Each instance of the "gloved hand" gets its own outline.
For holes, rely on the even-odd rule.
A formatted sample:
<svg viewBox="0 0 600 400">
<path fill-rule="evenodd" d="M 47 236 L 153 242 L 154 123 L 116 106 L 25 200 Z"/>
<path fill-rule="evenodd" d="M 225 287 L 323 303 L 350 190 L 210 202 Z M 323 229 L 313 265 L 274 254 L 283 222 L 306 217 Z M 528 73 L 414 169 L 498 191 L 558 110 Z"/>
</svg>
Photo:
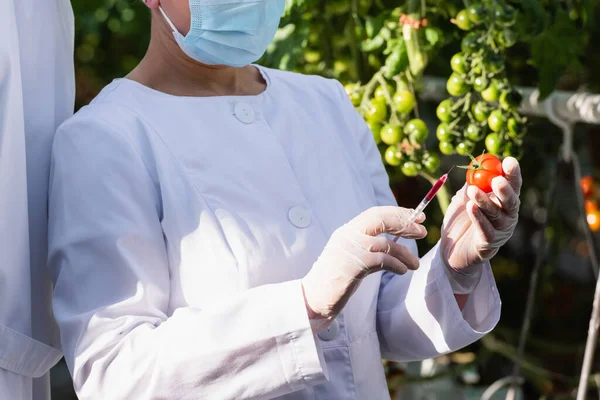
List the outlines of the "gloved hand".
<svg viewBox="0 0 600 400">
<path fill-rule="evenodd" d="M 475 186 L 465 186 L 454 196 L 445 216 L 442 231 L 440 250 L 447 267 L 454 293 L 461 294 L 470 293 L 478 283 L 482 273 L 482 263 L 491 259 L 512 235 L 517 224 L 520 204 L 519 196 L 522 182 L 520 167 L 516 159 L 508 156 L 501 165 L 506 176 L 494 178 L 492 182 L 493 192 L 489 196 Z"/>
<path fill-rule="evenodd" d="M 424 214 L 420 215 L 415 222 L 407 222 L 412 210 L 391 206 L 383 206 L 370 208 L 334 232 L 324 250 L 302 282 L 307 309 L 313 332 L 317 333 L 326 328 L 341 311 L 351 296 L 359 286 L 362 279 L 372 273 L 383 270 L 401 274 L 418 268 L 419 260 L 404 246 L 394 242 L 383 234 L 398 235 L 405 238 L 424 238 L 428 232 L 421 224 L 425 218 Z"/>
</svg>

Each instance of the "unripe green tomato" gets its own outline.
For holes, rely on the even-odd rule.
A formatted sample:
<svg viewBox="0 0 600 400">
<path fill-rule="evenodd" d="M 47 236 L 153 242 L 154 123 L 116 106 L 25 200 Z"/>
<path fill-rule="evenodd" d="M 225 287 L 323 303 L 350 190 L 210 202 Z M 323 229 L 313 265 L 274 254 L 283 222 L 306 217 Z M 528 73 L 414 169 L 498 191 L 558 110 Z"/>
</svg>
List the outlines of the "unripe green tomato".
<svg viewBox="0 0 600 400">
<path fill-rule="evenodd" d="M 485 10 L 484 6 L 478 3 L 474 4 L 473 4 L 467 8 L 467 10 L 469 18 L 474 25 L 478 24 L 484 21 L 486 13 Z"/>
<path fill-rule="evenodd" d="M 428 134 L 428 130 L 427 126 L 423 120 L 417 119 L 413 119 L 408 121 L 404 129 L 405 134 L 409 136 L 409 138 L 412 142 L 417 144 L 424 143 L 427 138 Z"/>
<path fill-rule="evenodd" d="M 396 108 L 399 113 L 403 114 L 408 113 L 413 110 L 416 103 L 416 101 L 412 93 L 408 90 L 400 90 L 395 93 L 393 97 L 393 101 Z"/>
<path fill-rule="evenodd" d="M 403 163 L 401 167 L 401 171 L 405 176 L 409 177 L 413 177 L 417 175 L 420 169 L 420 166 L 415 162 L 411 161 L 407 161 Z"/>
<path fill-rule="evenodd" d="M 486 136 L 485 142 L 485 146 L 488 152 L 492 154 L 497 156 L 501 154 L 503 150 L 504 146 L 504 142 L 501 140 L 500 136 L 496 133 L 491 133 Z"/>
<path fill-rule="evenodd" d="M 466 138 L 474 142 L 476 142 L 482 139 L 484 134 L 484 131 L 476 124 L 472 123 L 467 126 L 465 133 Z"/>
<path fill-rule="evenodd" d="M 512 118 L 509 118 L 507 122 L 508 134 L 511 138 L 515 139 L 519 139 L 523 137 L 526 133 L 526 129 L 524 125 L 520 124 L 516 119 L 511 117 Z"/>
<path fill-rule="evenodd" d="M 506 126 L 507 119 L 501 110 L 495 110 L 490 113 L 490 115 L 488 118 L 488 125 L 492 131 L 497 132 L 502 131 Z"/>
<path fill-rule="evenodd" d="M 362 90 L 358 85 L 354 84 L 347 84 L 343 87 L 350 98 L 353 105 L 356 106 L 360 105 L 360 104 L 362 100 Z"/>
<path fill-rule="evenodd" d="M 446 86 L 448 93 L 452 96 L 461 96 L 465 94 L 469 91 L 469 87 L 465 80 L 461 75 L 456 73 L 452 73 L 447 82 Z"/>
<path fill-rule="evenodd" d="M 518 109 L 522 101 L 522 95 L 518 91 L 514 89 L 510 89 L 502 92 L 500 96 L 499 103 L 502 108 L 509 111 Z"/>
<path fill-rule="evenodd" d="M 473 25 L 469 17 L 469 12 L 468 14 L 467 10 L 463 9 L 463 10 L 459 11 L 455 17 L 454 19 L 455 21 L 454 23 L 462 30 L 463 30 L 467 31 L 471 29 Z"/>
<path fill-rule="evenodd" d="M 523 153 L 522 149 L 511 142 L 509 142 L 505 144 L 503 151 L 503 157 L 513 157 L 519 160 L 523 157 Z"/>
<path fill-rule="evenodd" d="M 381 130 L 382 126 L 380 123 L 368 121 L 367 124 L 373 135 L 375 143 L 377 144 L 381 143 Z"/>
<path fill-rule="evenodd" d="M 516 42 L 517 38 L 517 36 L 514 30 L 507 28 L 505 28 L 497 34 L 496 39 L 496 40 L 501 46 L 505 48 L 509 48 L 513 46 Z"/>
<path fill-rule="evenodd" d="M 439 144 L 439 149 L 442 154 L 446 155 L 450 155 L 454 154 L 454 147 L 450 141 L 441 141 Z"/>
<path fill-rule="evenodd" d="M 425 169 L 431 173 L 433 173 L 437 171 L 440 165 L 440 159 L 438 155 L 433 153 L 427 152 L 423 155 L 423 157 L 422 164 Z"/>
<path fill-rule="evenodd" d="M 472 53 L 478 50 L 481 46 L 479 42 L 479 34 L 475 32 L 471 32 L 462 39 L 461 44 L 461 51 L 466 54 Z"/>
<path fill-rule="evenodd" d="M 452 107 L 454 103 L 451 99 L 447 99 L 440 102 L 440 103 L 436 109 L 436 115 L 440 121 L 445 122 L 450 122 L 453 118 L 453 116 Z"/>
<path fill-rule="evenodd" d="M 487 104 L 483 101 L 479 101 L 473 105 L 472 108 L 472 114 L 475 119 L 479 122 L 487 121 L 488 118 L 490 113 L 490 110 Z"/>
<path fill-rule="evenodd" d="M 374 92 L 374 98 L 379 99 L 384 99 L 385 101 L 385 91 L 383 86 L 379 85 Z M 390 97 L 394 94 L 393 89 L 391 85 L 386 83 L 387 91 Z"/>
<path fill-rule="evenodd" d="M 397 146 L 391 146 L 389 147 L 388 147 L 385 153 L 384 158 L 387 164 L 391 166 L 399 166 L 402 162 L 402 160 L 401 153 Z"/>
<path fill-rule="evenodd" d="M 499 100 L 500 92 L 499 87 L 499 83 L 497 80 L 493 79 L 490 83 L 486 89 L 481 92 L 481 95 L 484 100 L 488 102 L 496 102 Z"/>
<path fill-rule="evenodd" d="M 501 71 L 504 67 L 504 57 L 501 53 L 491 52 L 486 55 L 483 60 L 483 66 L 486 72 L 486 73 L 490 73 L 495 74 Z"/>
<path fill-rule="evenodd" d="M 386 144 L 390 145 L 394 145 L 400 142 L 403 138 L 403 134 L 400 126 L 398 125 L 387 124 L 382 127 L 380 132 L 381 140 Z"/>
<path fill-rule="evenodd" d="M 464 140 L 464 141 L 459 142 L 456 147 L 456 150 L 457 154 L 462 155 L 467 155 L 472 153 L 475 148 L 475 144 L 472 142 L 468 140 Z"/>
<path fill-rule="evenodd" d="M 481 92 L 487 88 L 489 84 L 489 80 L 486 76 L 482 75 L 482 76 L 477 77 L 474 79 L 473 86 L 476 91 Z"/>
<path fill-rule="evenodd" d="M 494 15 L 496 22 L 503 26 L 508 27 L 513 26 L 516 21 L 516 9 L 511 6 L 506 4 L 496 8 Z"/>
<path fill-rule="evenodd" d="M 385 100 L 377 99 L 373 99 L 369 105 L 367 110 L 365 114 L 367 121 L 374 122 L 381 122 L 387 118 L 388 114 L 387 104 L 386 104 Z"/>
<path fill-rule="evenodd" d="M 439 141 L 449 141 L 452 139 L 453 135 L 451 132 L 447 123 L 442 123 L 440 124 L 439 124 L 436 130 L 436 137 L 437 137 Z"/>
<path fill-rule="evenodd" d="M 452 57 L 450 62 L 451 68 L 454 72 L 456 72 L 460 74 L 464 74 L 468 72 L 469 67 L 467 63 L 467 58 L 465 54 L 461 52 L 460 52 L 458 53 L 457 53 Z"/>
</svg>

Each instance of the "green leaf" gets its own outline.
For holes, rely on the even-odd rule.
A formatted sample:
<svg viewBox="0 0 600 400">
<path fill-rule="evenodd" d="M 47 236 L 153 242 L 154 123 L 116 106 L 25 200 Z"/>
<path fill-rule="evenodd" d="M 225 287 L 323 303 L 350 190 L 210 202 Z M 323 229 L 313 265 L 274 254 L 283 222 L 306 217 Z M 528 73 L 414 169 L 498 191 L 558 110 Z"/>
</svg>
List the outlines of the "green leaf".
<svg viewBox="0 0 600 400">
<path fill-rule="evenodd" d="M 273 41 L 268 47 L 265 55 L 260 62 L 262 65 L 285 70 L 290 70 L 295 67 L 308 41 L 309 29 L 308 22 L 302 21 L 297 24 L 289 24 L 277 30 Z"/>
<path fill-rule="evenodd" d="M 371 52 L 378 49 L 382 47 L 385 42 L 384 38 L 380 35 L 378 35 L 371 39 L 365 39 L 361 44 L 361 50 L 364 52 Z"/>
<path fill-rule="evenodd" d="M 436 45 L 440 40 L 440 32 L 435 28 L 430 27 L 426 27 L 425 30 L 425 36 L 427 41 L 432 47 Z"/>
<path fill-rule="evenodd" d="M 522 6 L 522 15 L 519 16 L 520 23 L 517 24 L 521 31 L 519 36 L 523 37 L 527 35 L 535 36 L 541 33 L 545 28 L 549 21 L 549 14 L 548 14 L 539 0 L 522 0 L 518 3 Z"/>
<path fill-rule="evenodd" d="M 409 63 L 405 42 L 400 40 L 397 44 L 395 48 L 387 58 L 385 63 L 386 69 L 385 77 L 389 79 L 403 71 L 408 67 Z"/>
<path fill-rule="evenodd" d="M 365 19 L 365 27 L 366 33 L 368 38 L 372 38 L 378 34 L 383 26 L 386 13 L 382 13 L 375 17 L 367 16 Z"/>
<path fill-rule="evenodd" d="M 559 10 L 554 21 L 543 34 L 539 35 L 532 40 L 531 45 L 531 50 L 532 58 L 531 63 L 539 69 L 540 79 L 538 87 L 540 94 L 540 101 L 552 93 L 561 77 L 568 68 L 576 68 L 580 66 L 579 59 L 584 54 L 585 48 L 583 41 L 583 34 L 569 17 L 566 12 Z"/>
</svg>

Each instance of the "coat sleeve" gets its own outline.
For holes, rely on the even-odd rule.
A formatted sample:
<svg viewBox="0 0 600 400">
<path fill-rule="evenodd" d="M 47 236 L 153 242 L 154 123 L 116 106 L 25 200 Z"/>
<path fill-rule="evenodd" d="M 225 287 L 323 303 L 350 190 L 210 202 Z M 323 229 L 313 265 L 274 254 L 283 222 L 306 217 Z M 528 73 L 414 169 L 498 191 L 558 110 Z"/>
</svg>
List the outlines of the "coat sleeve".
<svg viewBox="0 0 600 400">
<path fill-rule="evenodd" d="M 462 311 L 459 308 L 444 270 L 445 266 L 438 250 L 439 243 L 420 259 L 420 268 L 401 276 L 386 271 L 382 276 L 379 293 L 377 311 L 377 328 L 383 357 L 393 361 L 415 361 L 433 357 L 460 349 L 474 342 L 493 329 L 499 320 L 501 303 L 489 263 L 485 263 L 483 276 Z M 352 122 L 358 143 L 362 149 L 376 200 L 378 205 L 398 205 L 389 185 L 389 179 L 373 136 L 365 122 L 353 107 L 342 87 L 338 84 L 346 117 Z M 408 247 L 414 254 L 418 254 L 415 240 L 400 239 L 398 242 Z"/>
<path fill-rule="evenodd" d="M 133 143 L 106 123 L 91 117 L 76 116 L 60 128 L 54 141 L 50 185 L 50 217 L 49 266 L 55 282 L 53 308 L 61 333 L 61 341 L 77 394 L 82 399 L 228 399 L 271 398 L 321 383 L 326 379 L 325 365 L 308 320 L 300 282 L 294 281 L 257 287 L 234 296 L 228 301 L 203 309 L 191 307 L 178 309 L 169 316 L 170 280 L 166 250 L 160 219 L 160 189 Z"/>
</svg>

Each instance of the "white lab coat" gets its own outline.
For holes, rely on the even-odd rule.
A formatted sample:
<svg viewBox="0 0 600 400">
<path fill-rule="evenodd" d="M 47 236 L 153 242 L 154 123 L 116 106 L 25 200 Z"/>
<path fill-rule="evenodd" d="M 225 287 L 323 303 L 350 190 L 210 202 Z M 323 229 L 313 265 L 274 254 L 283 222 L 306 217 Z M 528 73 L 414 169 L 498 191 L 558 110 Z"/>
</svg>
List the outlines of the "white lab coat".
<svg viewBox="0 0 600 400">
<path fill-rule="evenodd" d="M 49 398 L 49 370 L 61 357 L 61 352 L 50 346 L 57 337 L 51 315 L 51 283 L 46 270 L 47 248 L 47 192 L 51 145 L 54 132 L 59 124 L 72 114 L 74 98 L 73 47 L 74 30 L 72 10 L 69 1 L 8 0 L 3 2 L 0 16 L 0 132 L 0 400 L 40 400 Z"/>
<path fill-rule="evenodd" d="M 310 270 L 334 230 L 372 205 L 395 203 L 381 159 L 370 132 L 337 81 L 260 68 L 269 86 L 261 95 L 195 98 L 166 95 L 126 79 L 117 80 L 58 130 L 54 143 L 50 189 L 50 267 L 56 283 L 53 305 L 65 355 L 80 399 L 385 399 L 389 398 L 381 359 L 420 360 L 463 347 L 492 329 L 500 316 L 500 301 L 489 265 L 462 314 L 458 308 L 436 248 L 422 258 L 419 271 L 401 276 L 378 273 L 366 278 L 331 328 L 316 337 L 311 332 L 299 280 Z M 415 241 L 401 241 L 416 252 Z"/>
</svg>

